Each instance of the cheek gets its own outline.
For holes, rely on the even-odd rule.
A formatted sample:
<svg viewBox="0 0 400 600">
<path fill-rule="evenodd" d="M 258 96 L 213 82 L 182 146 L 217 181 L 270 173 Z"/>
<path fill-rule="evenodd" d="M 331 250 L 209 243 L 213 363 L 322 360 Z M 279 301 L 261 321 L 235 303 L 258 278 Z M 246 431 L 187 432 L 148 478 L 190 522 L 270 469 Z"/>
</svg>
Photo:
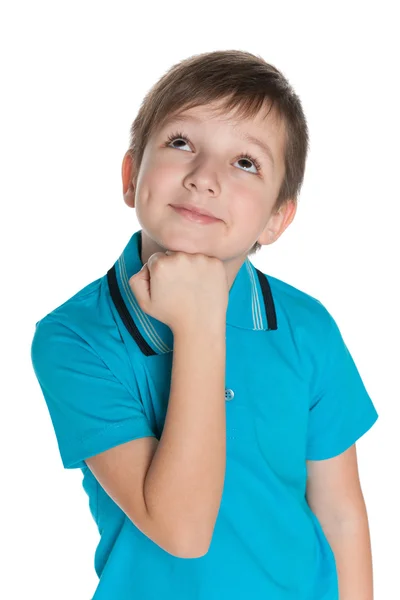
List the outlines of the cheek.
<svg viewBox="0 0 400 600">
<path fill-rule="evenodd" d="M 251 192 L 247 189 L 245 190 L 235 189 L 234 192 L 232 207 L 232 212 L 234 212 L 235 220 L 239 221 L 241 218 L 244 224 L 254 222 L 255 226 L 258 226 L 259 222 L 265 217 L 266 207 L 265 199 L 259 193 Z"/>
<path fill-rule="evenodd" d="M 155 199 L 159 199 L 165 197 L 169 198 L 172 193 L 177 190 L 178 173 L 171 167 L 154 161 L 153 163 L 148 163 L 146 170 L 142 173 L 138 187 L 138 192 L 141 197 L 146 197 Z"/>
<path fill-rule="evenodd" d="M 174 184 L 176 187 L 179 176 L 179 169 L 171 165 L 161 161 L 154 161 L 154 162 L 148 172 L 148 176 L 149 180 L 154 187 L 161 187 L 166 185 L 170 186 Z"/>
</svg>

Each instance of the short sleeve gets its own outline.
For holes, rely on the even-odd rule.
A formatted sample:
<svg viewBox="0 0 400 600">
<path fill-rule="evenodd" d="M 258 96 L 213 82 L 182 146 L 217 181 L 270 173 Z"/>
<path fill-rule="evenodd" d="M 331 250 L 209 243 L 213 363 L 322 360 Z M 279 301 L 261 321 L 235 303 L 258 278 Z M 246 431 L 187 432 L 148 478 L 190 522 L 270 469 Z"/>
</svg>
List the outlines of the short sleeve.
<svg viewBox="0 0 400 600">
<path fill-rule="evenodd" d="M 48 317 L 37 323 L 31 347 L 31 357 L 33 368 L 48 408 L 55 433 L 62 462 L 65 468 L 86 468 L 85 459 L 118 445 L 134 439 L 155 435 L 150 426 L 142 404 L 116 377 L 92 347 L 81 337 L 68 327 Z"/>
<path fill-rule="evenodd" d="M 325 342 L 321 351 L 322 359 L 317 378 L 309 414 L 306 454 L 306 460 L 322 460 L 337 456 L 349 448 L 372 427 L 378 418 L 378 414 L 334 319 L 329 314 L 330 324 L 330 329 Z"/>
</svg>

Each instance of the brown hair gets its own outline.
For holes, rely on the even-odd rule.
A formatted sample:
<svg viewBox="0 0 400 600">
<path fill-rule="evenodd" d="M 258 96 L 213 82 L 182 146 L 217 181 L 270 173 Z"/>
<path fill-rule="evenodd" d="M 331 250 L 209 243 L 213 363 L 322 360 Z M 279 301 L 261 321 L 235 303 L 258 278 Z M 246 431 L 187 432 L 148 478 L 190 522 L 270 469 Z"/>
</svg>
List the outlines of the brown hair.
<svg viewBox="0 0 400 600">
<path fill-rule="evenodd" d="M 308 127 L 300 100 L 282 73 L 259 56 L 247 52 L 235 50 L 218 51 L 192 56 L 172 66 L 158 81 L 145 96 L 130 130 L 129 152 L 134 160 L 138 174 L 147 141 L 154 131 L 161 127 L 166 119 L 176 112 L 220 100 L 224 101 L 221 110 L 237 109 L 238 117 L 247 118 L 254 117 L 267 101 L 271 103 L 270 110 L 275 106 L 279 117 L 285 121 L 285 174 L 274 207 L 276 212 L 290 199 L 297 203 L 303 181 L 309 142 Z M 256 242 L 247 255 L 254 254 L 262 247 Z"/>
</svg>

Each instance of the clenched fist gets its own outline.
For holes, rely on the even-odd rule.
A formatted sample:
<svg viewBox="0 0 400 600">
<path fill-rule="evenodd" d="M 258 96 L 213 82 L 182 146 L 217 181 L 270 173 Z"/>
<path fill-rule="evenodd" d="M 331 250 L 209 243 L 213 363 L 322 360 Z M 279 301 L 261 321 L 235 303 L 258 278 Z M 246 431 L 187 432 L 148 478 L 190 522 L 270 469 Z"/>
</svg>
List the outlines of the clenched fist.
<svg viewBox="0 0 400 600">
<path fill-rule="evenodd" d="M 225 323 L 229 294 L 229 286 L 226 272 L 223 262 L 217 258 L 198 253 L 194 254 L 168 251 L 165 253 L 157 252 L 150 256 L 148 261 L 141 270 L 129 279 L 129 284 L 142 310 L 153 317 L 169 326 L 173 333 L 189 324 L 220 324 L 222 319 Z"/>
</svg>

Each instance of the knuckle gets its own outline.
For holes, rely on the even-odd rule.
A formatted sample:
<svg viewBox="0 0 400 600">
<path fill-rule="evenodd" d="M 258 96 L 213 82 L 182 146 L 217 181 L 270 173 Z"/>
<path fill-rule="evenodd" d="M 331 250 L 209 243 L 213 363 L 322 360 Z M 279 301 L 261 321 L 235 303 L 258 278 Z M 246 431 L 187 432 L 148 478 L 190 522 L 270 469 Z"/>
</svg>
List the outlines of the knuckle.
<svg viewBox="0 0 400 600">
<path fill-rule="evenodd" d="M 210 260 L 210 266 L 212 266 L 214 270 L 218 270 L 221 268 L 222 264 L 222 263 L 219 259 L 215 257 L 211 257 Z"/>
<path fill-rule="evenodd" d="M 158 253 L 157 253 L 150 256 L 147 263 L 149 267 L 150 268 L 154 271 L 160 269 L 160 268 L 165 261 L 162 260 L 162 256 Z"/>
<path fill-rule="evenodd" d="M 201 253 L 196 253 L 194 256 L 196 261 L 200 264 L 204 265 L 208 263 L 209 257 Z"/>
</svg>

